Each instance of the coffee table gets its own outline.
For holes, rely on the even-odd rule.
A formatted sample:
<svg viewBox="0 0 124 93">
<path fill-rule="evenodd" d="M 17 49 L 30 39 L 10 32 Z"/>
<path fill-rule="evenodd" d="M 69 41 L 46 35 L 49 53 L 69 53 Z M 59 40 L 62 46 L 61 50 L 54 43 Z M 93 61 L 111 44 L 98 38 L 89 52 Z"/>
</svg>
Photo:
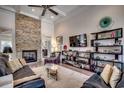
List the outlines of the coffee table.
<svg viewBox="0 0 124 93">
<path fill-rule="evenodd" d="M 48 78 L 52 78 L 56 80 L 57 82 L 58 76 L 57 77 L 58 72 L 57 69 L 58 71 L 58 66 L 54 64 L 47 64 L 45 65 L 47 72 L 47 76 Z"/>
</svg>

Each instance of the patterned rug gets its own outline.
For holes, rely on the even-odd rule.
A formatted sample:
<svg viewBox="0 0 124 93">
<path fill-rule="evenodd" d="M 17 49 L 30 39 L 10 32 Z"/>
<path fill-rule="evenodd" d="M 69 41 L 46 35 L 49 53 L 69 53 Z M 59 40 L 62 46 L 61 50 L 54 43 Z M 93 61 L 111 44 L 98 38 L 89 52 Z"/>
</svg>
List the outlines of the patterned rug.
<svg viewBox="0 0 124 93">
<path fill-rule="evenodd" d="M 32 68 L 35 73 L 37 74 L 41 74 L 41 76 L 45 81 L 47 89 L 48 88 L 80 88 L 83 84 L 90 76 L 88 75 L 83 74 L 67 68 L 62 66 L 58 66 L 58 78 L 57 82 L 56 80 L 52 78 L 48 78 L 47 75 L 46 69 L 45 66 L 41 66 L 41 67 Z M 92 77 L 92 74 L 91 75 Z"/>
</svg>

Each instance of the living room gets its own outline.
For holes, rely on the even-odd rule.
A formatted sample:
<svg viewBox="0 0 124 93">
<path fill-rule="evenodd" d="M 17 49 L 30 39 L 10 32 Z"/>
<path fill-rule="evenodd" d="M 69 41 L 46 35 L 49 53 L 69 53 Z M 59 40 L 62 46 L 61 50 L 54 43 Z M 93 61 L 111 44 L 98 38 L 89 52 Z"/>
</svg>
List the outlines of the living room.
<svg viewBox="0 0 124 93">
<path fill-rule="evenodd" d="M 0 62 L 0 83 L 1 81 L 0 87 L 3 88 L 124 88 L 123 61 L 123 24 L 124 26 L 123 19 L 124 14 L 123 12 L 124 6 L 118 5 L 119 6 L 106 5 L 102 6 L 98 5 L 6 5 L 2 6 L 1 4 L 0 9 L 0 49 L 1 53 Z"/>
</svg>

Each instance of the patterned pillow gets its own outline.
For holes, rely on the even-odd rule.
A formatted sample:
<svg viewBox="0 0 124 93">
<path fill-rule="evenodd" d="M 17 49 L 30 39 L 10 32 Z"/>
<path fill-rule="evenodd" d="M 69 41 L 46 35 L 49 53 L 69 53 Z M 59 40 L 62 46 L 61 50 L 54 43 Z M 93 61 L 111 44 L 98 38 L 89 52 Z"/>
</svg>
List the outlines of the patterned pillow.
<svg viewBox="0 0 124 93">
<path fill-rule="evenodd" d="M 100 76 L 101 76 L 103 80 L 104 80 L 106 84 L 108 84 L 111 76 L 112 74 L 112 66 L 108 64 L 104 67 L 104 68 Z"/>
<path fill-rule="evenodd" d="M 122 72 L 115 66 L 114 65 L 113 70 L 109 83 L 112 88 L 115 88 L 118 82 L 121 78 L 121 76 Z"/>
<path fill-rule="evenodd" d="M 19 60 L 22 65 L 22 66 L 26 66 L 27 64 L 25 60 L 26 59 L 21 58 L 23 59 L 19 59 Z"/>
<path fill-rule="evenodd" d="M 7 64 L 11 70 L 12 72 L 13 73 L 23 67 L 21 63 L 20 63 L 18 59 L 17 59 L 13 61 L 9 61 Z"/>
</svg>

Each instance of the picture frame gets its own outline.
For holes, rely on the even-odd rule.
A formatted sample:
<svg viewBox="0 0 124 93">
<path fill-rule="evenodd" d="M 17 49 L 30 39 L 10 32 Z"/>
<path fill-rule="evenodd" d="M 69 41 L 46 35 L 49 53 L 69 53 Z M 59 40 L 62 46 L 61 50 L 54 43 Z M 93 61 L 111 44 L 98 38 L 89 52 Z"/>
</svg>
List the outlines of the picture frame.
<svg viewBox="0 0 124 93">
<path fill-rule="evenodd" d="M 63 43 L 63 36 L 57 36 L 56 39 L 57 45 L 62 45 Z"/>
</svg>

